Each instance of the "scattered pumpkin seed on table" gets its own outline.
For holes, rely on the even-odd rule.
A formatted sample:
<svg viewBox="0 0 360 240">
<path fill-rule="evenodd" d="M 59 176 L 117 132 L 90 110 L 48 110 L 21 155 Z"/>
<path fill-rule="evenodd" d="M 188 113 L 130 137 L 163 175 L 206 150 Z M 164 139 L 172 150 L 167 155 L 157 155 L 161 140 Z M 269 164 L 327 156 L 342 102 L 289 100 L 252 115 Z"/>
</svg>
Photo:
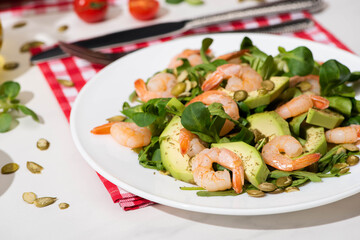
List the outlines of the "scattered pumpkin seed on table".
<svg viewBox="0 0 360 240">
<path fill-rule="evenodd" d="M 19 165 L 15 163 L 9 163 L 5 165 L 4 165 L 1 170 L 1 173 L 4 174 L 10 174 L 15 172 L 19 169 Z"/>
<path fill-rule="evenodd" d="M 50 144 L 46 139 L 42 138 L 40 138 L 37 142 L 37 147 L 38 149 L 44 151 L 42 150 L 47 150 L 49 148 Z"/>
<path fill-rule="evenodd" d="M 63 25 L 58 27 L 58 32 L 65 32 L 69 27 L 67 25 Z"/>
<path fill-rule="evenodd" d="M 40 41 L 29 41 L 31 42 L 27 42 L 23 44 L 20 48 L 20 52 L 23 53 L 27 52 L 32 48 L 36 47 L 40 47 L 40 46 L 44 45 L 44 42 Z"/>
<path fill-rule="evenodd" d="M 61 210 L 66 209 L 70 206 L 69 205 L 68 203 L 61 203 L 60 202 L 59 207 Z"/>
<path fill-rule="evenodd" d="M 9 71 L 10 70 L 16 70 L 14 69 L 18 68 L 19 64 L 18 62 L 8 62 L 3 65 L 3 70 Z"/>
<path fill-rule="evenodd" d="M 45 207 L 50 205 L 56 202 L 57 200 L 57 198 L 55 197 L 40 197 L 42 198 L 37 198 L 34 202 L 35 206 L 39 208 Z"/>
<path fill-rule="evenodd" d="M 16 23 L 11 27 L 15 29 L 20 28 L 26 26 L 27 22 L 25 21 L 20 21 Z"/>
<path fill-rule="evenodd" d="M 34 202 L 37 198 L 36 194 L 32 192 L 27 192 L 23 193 L 22 197 L 24 201 L 30 204 L 33 204 Z"/>
<path fill-rule="evenodd" d="M 57 79 L 57 82 L 62 85 L 66 87 L 73 87 L 74 85 L 75 84 L 71 81 L 62 79 Z"/>
<path fill-rule="evenodd" d="M 28 170 L 34 174 L 40 174 L 43 169 L 43 167 L 36 163 L 32 162 L 29 162 L 28 160 L 27 165 Z"/>
</svg>

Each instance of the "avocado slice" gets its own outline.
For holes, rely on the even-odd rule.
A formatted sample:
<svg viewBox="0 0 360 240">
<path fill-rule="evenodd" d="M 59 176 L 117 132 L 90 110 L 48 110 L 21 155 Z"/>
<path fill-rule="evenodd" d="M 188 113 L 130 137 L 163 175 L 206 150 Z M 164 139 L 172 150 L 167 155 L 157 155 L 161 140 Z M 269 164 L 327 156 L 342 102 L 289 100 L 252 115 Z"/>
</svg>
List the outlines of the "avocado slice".
<svg viewBox="0 0 360 240">
<path fill-rule="evenodd" d="M 232 142 L 230 143 L 217 143 L 212 144 L 212 147 L 223 148 L 229 149 L 238 155 L 241 159 L 243 161 L 245 174 L 245 179 L 255 186 L 257 187 L 260 184 L 266 181 L 269 171 L 260 154 L 254 147 L 243 142 Z"/>
<path fill-rule="evenodd" d="M 350 99 L 345 97 L 335 96 L 332 97 L 327 97 L 325 98 L 329 100 L 329 107 L 349 117 L 351 114 L 352 107 L 352 103 Z"/>
<path fill-rule="evenodd" d="M 258 91 L 254 91 L 248 92 L 248 96 L 244 102 L 247 106 L 251 109 L 268 104 L 278 97 L 289 85 L 289 78 L 287 77 L 271 77 L 270 80 L 275 83 L 274 89 L 263 95 L 260 95 Z"/>
<path fill-rule="evenodd" d="M 323 127 L 319 127 L 311 126 L 312 127 L 307 127 L 305 131 L 306 137 L 306 142 L 304 146 L 305 155 L 306 154 L 319 153 L 323 155 L 327 152 L 327 144 L 325 136 L 325 132 Z"/>
<path fill-rule="evenodd" d="M 251 115 L 247 118 L 250 124 L 250 129 L 256 129 L 258 130 L 267 137 L 274 135 L 275 136 L 287 135 L 291 135 L 290 132 L 288 123 L 284 119 L 280 117 L 280 115 L 273 111 L 267 111 L 269 112 L 258 113 Z"/>
<path fill-rule="evenodd" d="M 161 159 L 164 166 L 170 173 L 174 178 L 185 182 L 194 183 L 193 177 L 189 160 L 190 160 L 189 156 L 185 154 L 184 156 L 181 154 L 180 149 L 179 141 L 178 141 L 180 129 L 184 128 L 181 124 L 181 118 L 178 116 L 174 116 L 173 118 L 167 126 L 162 133 L 160 137 L 160 145 Z"/>
<path fill-rule="evenodd" d="M 308 114 L 306 119 L 306 123 L 308 123 L 312 125 L 323 127 L 328 129 L 332 129 L 340 125 L 343 120 L 344 120 L 344 116 L 341 115 L 328 109 L 321 110 L 312 108 L 308 110 Z"/>
</svg>

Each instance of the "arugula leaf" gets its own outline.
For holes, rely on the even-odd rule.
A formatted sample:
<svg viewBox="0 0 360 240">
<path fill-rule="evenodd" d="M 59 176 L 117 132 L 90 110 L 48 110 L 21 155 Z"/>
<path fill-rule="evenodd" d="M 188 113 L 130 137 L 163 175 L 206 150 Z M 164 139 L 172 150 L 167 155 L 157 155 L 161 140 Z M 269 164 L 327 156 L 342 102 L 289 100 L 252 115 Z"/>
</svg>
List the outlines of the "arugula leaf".
<svg viewBox="0 0 360 240">
<path fill-rule="evenodd" d="M 244 113 L 246 118 L 247 117 L 251 114 L 250 112 L 250 108 L 243 102 L 237 102 L 240 112 L 243 117 Z"/>
<path fill-rule="evenodd" d="M 265 80 L 270 79 L 270 77 L 274 75 L 274 74 L 277 70 L 277 67 L 274 61 L 274 59 L 270 54 L 265 60 L 259 69 L 259 73 L 262 77 Z"/>
<path fill-rule="evenodd" d="M 141 150 L 138 156 L 139 164 L 145 168 L 156 169 L 160 171 L 165 169 L 161 161 L 161 157 L 159 141 L 159 137 L 152 137 L 150 144 Z"/>
<path fill-rule="evenodd" d="M 332 59 L 327 61 L 321 65 L 320 70 L 320 77 L 321 95 L 326 96 L 331 96 L 338 95 L 346 97 L 354 97 L 355 95 L 353 88 L 345 85 L 346 82 L 351 81 L 355 81 L 359 79 L 359 72 L 351 73 L 349 69 L 338 61 Z"/>
<path fill-rule="evenodd" d="M 0 87 L 0 95 L 2 95 L 6 96 L 6 97 L 11 100 L 16 98 L 15 97 L 19 94 L 20 90 L 20 84 L 16 82 L 12 81 L 6 81 L 8 82 L 4 82 Z"/>
<path fill-rule="evenodd" d="M 240 192 L 240 194 L 236 193 L 233 189 L 229 190 L 219 191 L 214 192 L 206 191 L 199 191 L 197 192 L 197 196 L 201 197 L 205 197 L 222 196 L 237 196 L 241 194 Z"/>
<path fill-rule="evenodd" d="M 178 4 L 184 1 L 185 0 L 166 0 L 166 3 L 173 4 Z"/>
<path fill-rule="evenodd" d="M 243 141 L 244 142 L 250 144 L 252 143 L 254 139 L 254 135 L 252 131 L 248 130 L 246 127 L 242 127 L 239 133 L 233 137 L 230 138 L 230 141 L 233 142 Z"/>
<path fill-rule="evenodd" d="M 194 102 L 186 107 L 182 114 L 181 120 L 181 124 L 188 130 L 193 132 L 206 132 L 209 128 L 211 123 L 210 120 L 210 112 L 202 102 Z"/>
<path fill-rule="evenodd" d="M 360 125 L 360 115 L 355 115 L 357 116 L 350 117 L 349 119 L 342 123 L 342 126 L 348 126 L 352 124 L 359 125 Z"/>
<path fill-rule="evenodd" d="M 310 74 L 313 70 L 314 66 L 314 61 L 312 53 L 307 47 L 301 46 L 287 52 L 284 48 L 280 47 L 279 48 L 279 55 L 275 57 L 286 62 L 290 73 L 292 77 L 293 76 L 297 75 L 302 76 Z"/>
<path fill-rule="evenodd" d="M 203 62 L 204 63 L 210 63 L 208 57 L 206 56 L 206 52 L 209 48 L 213 41 L 214 40 L 210 38 L 206 38 L 202 40 L 202 45 L 200 51 L 200 55 Z"/>
<path fill-rule="evenodd" d="M 39 119 L 36 113 L 30 109 L 23 105 L 17 105 L 17 107 L 20 111 L 26 115 L 27 115 L 31 116 L 33 120 L 39 122 Z"/>
<path fill-rule="evenodd" d="M 281 177 L 292 176 L 290 175 L 302 178 L 306 178 L 313 182 L 320 182 L 322 181 L 320 177 L 315 173 L 304 171 L 292 171 L 290 172 L 278 170 L 275 170 L 270 173 L 270 177 L 272 178 L 276 178 L 276 179 Z"/>
<path fill-rule="evenodd" d="M 1 113 L 0 116 L 0 132 L 3 133 L 8 131 L 9 130 L 10 130 L 12 120 L 12 116 L 10 114 L 6 113 Z"/>
</svg>

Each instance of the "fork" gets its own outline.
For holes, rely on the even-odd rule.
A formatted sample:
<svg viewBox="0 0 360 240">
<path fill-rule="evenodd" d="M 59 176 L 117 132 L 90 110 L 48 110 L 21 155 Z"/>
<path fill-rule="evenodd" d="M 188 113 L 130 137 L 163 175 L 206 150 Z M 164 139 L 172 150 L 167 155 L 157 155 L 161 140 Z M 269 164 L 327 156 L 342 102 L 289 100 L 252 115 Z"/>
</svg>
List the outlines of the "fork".
<svg viewBox="0 0 360 240">
<path fill-rule="evenodd" d="M 96 64 L 107 65 L 116 60 L 139 49 L 130 51 L 117 53 L 104 53 L 75 45 L 76 44 L 67 43 L 60 41 L 59 46 L 64 52 L 72 56 L 75 56 Z M 290 33 L 300 31 L 312 27 L 315 23 L 310 19 L 305 18 L 303 19 L 291 20 L 286 22 L 269 26 L 262 27 L 250 29 L 244 29 L 233 31 L 221 32 L 217 32 L 220 33 L 247 32 L 268 33 Z"/>
</svg>

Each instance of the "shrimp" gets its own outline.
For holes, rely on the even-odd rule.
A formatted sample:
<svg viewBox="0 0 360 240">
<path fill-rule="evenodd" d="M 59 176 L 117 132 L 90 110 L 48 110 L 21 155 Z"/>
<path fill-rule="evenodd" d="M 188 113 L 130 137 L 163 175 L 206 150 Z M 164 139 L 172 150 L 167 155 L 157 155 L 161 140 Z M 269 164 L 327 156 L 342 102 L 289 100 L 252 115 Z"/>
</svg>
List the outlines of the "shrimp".
<svg viewBox="0 0 360 240">
<path fill-rule="evenodd" d="M 308 90 L 311 92 L 317 95 L 320 95 L 320 89 L 319 76 L 315 75 L 309 75 L 305 76 L 294 76 L 290 78 L 289 86 L 291 87 L 295 87 L 298 83 L 305 81 L 309 82 L 310 83 L 312 87 Z"/>
<path fill-rule="evenodd" d="M 173 75 L 169 73 L 159 73 L 155 75 L 148 81 L 147 85 L 142 79 L 137 79 L 134 84 L 135 86 L 135 91 L 142 101 L 146 102 L 150 100 L 150 99 L 159 98 L 169 98 L 174 97 L 171 93 L 172 88 L 176 85 L 177 81 L 174 75 Z"/>
<path fill-rule="evenodd" d="M 304 94 L 294 98 L 288 102 L 275 109 L 275 113 L 276 112 L 284 119 L 297 116 L 308 111 L 308 110 L 314 106 L 320 109 L 324 109 L 328 107 L 329 105 L 329 101 L 323 97 L 312 95 L 310 95 Z"/>
<path fill-rule="evenodd" d="M 295 159 L 291 159 L 291 157 L 296 157 L 303 153 L 303 149 L 301 145 L 294 137 L 287 135 L 282 135 L 274 138 L 264 145 L 261 153 L 265 163 L 277 169 L 285 171 L 291 171 L 300 169 L 308 166 L 316 162 L 320 159 L 321 155 L 320 153 L 315 153 L 306 155 L 302 157 Z M 285 152 L 285 154 L 281 153 Z"/>
<path fill-rule="evenodd" d="M 203 63 L 203 62 L 200 55 L 200 50 L 196 50 L 186 49 L 184 51 L 174 57 L 173 58 L 168 66 L 168 68 L 175 68 L 181 66 L 183 63 L 183 61 L 178 58 L 185 58 L 189 61 L 191 66 L 194 66 Z"/>
<path fill-rule="evenodd" d="M 223 148 L 212 148 L 210 149 L 206 149 L 202 151 L 193 159 L 192 164 L 192 170 L 194 178 L 195 183 L 209 191 L 217 191 L 224 190 L 228 189 L 232 187 L 237 193 L 241 193 L 244 182 L 244 172 L 243 163 L 239 156 L 233 152 L 227 149 Z M 230 174 L 227 170 L 221 171 L 214 171 L 212 167 L 213 163 L 217 163 L 228 169 L 232 171 L 232 181 L 230 178 Z"/>
<path fill-rule="evenodd" d="M 332 143 L 340 144 L 343 143 L 356 143 L 360 136 L 360 125 L 349 125 L 351 126 L 344 127 L 340 127 L 329 130 L 325 132 L 326 141 Z"/>
<path fill-rule="evenodd" d="M 180 150 L 182 154 L 182 155 L 186 154 L 190 157 L 192 157 L 199 153 L 200 152 L 205 149 L 205 146 L 197 136 L 186 129 L 185 128 L 181 128 L 179 136 Z"/>
<path fill-rule="evenodd" d="M 151 132 L 148 128 L 144 127 L 140 127 L 135 124 L 136 123 L 124 122 L 117 122 L 112 125 L 110 129 L 110 133 L 113 138 L 120 144 L 124 146 L 132 148 L 136 148 L 146 146 L 150 143 L 151 137 L 152 136 Z"/>
<path fill-rule="evenodd" d="M 243 90 L 248 91 L 253 91 L 259 89 L 261 86 L 262 78 L 260 74 L 259 74 L 253 69 L 249 65 L 243 64 L 240 65 L 236 64 L 225 64 L 218 67 L 216 71 L 211 74 L 202 85 L 202 90 L 207 91 L 218 87 L 223 80 L 228 79 L 228 82 L 225 89 L 231 91 Z"/>
<path fill-rule="evenodd" d="M 225 60 L 229 63 L 238 64 L 242 63 L 239 57 L 243 55 L 247 52 L 249 52 L 249 50 L 245 49 L 243 50 L 237 51 L 228 53 L 217 57 L 214 59 L 216 60 L 220 59 Z"/>
<path fill-rule="evenodd" d="M 211 90 L 213 91 L 208 91 L 201 94 L 194 98 L 189 102 L 188 102 L 186 106 L 192 103 L 197 102 L 202 102 L 206 105 L 209 105 L 215 102 L 220 103 L 223 105 L 224 110 L 232 119 L 237 120 L 239 119 L 239 112 L 238 107 L 235 101 L 228 95 L 225 92 L 216 90 Z M 228 120 L 226 120 L 220 132 L 221 137 L 222 136 L 226 134 L 232 130 L 234 126 L 234 123 Z"/>
</svg>

